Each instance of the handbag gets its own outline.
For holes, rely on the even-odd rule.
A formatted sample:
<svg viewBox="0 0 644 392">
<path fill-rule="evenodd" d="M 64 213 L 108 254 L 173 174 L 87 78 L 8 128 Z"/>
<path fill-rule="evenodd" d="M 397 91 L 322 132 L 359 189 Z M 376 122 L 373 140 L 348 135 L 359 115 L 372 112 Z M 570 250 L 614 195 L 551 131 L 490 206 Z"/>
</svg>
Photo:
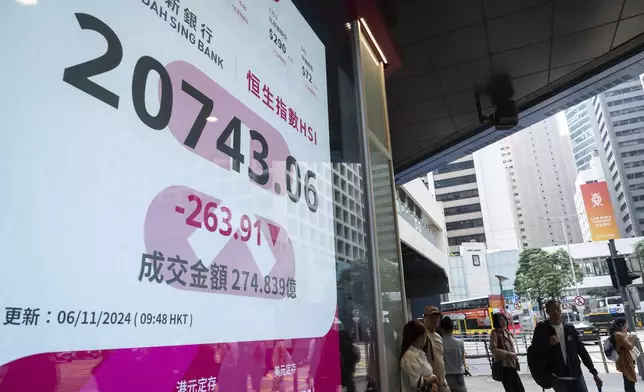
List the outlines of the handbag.
<svg viewBox="0 0 644 392">
<path fill-rule="evenodd" d="M 432 388 L 432 384 L 423 384 L 423 377 L 421 376 L 418 381 L 417 388 L 417 392 L 431 392 Z"/>
<path fill-rule="evenodd" d="M 502 375 L 503 371 L 503 366 L 502 361 L 496 362 L 496 360 L 493 364 L 492 369 L 492 376 L 493 380 L 498 381 L 502 381 L 503 377 Z"/>
<path fill-rule="evenodd" d="M 492 365 L 492 376 L 493 380 L 501 382 L 503 378 L 503 361 L 497 361 L 495 359 Z M 503 349 L 505 346 L 502 341 L 501 336 L 497 335 L 497 347 Z"/>
<path fill-rule="evenodd" d="M 635 361 L 637 360 L 637 359 L 641 354 L 638 348 L 636 347 L 634 347 L 630 352 L 632 358 L 634 362 Z"/>
</svg>

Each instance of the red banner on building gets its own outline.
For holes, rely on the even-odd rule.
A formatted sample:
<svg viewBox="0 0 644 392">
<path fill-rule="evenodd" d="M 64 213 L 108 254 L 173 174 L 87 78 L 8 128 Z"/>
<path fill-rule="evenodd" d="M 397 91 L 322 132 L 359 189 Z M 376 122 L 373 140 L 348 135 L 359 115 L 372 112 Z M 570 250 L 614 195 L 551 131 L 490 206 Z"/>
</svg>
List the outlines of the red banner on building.
<svg viewBox="0 0 644 392">
<path fill-rule="evenodd" d="M 616 239 L 620 237 L 619 230 L 615 219 L 614 212 L 607 185 L 605 181 L 600 182 L 590 183 L 581 185 L 581 190 L 588 222 L 590 226 L 592 241 L 598 241 Z"/>
</svg>

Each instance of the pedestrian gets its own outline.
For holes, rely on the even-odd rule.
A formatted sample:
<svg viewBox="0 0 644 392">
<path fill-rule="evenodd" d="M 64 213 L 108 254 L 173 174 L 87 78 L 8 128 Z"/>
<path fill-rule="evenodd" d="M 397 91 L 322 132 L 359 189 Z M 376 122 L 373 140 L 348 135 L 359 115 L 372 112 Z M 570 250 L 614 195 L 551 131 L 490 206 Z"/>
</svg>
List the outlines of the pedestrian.
<svg viewBox="0 0 644 392">
<path fill-rule="evenodd" d="M 557 392 L 589 392 L 581 370 L 581 361 L 585 365 L 593 376 L 596 384 L 600 389 L 603 384 L 588 352 L 583 344 L 575 327 L 571 324 L 563 322 L 561 304 L 555 300 L 549 300 L 546 304 L 546 312 L 549 319 L 538 324 L 535 329 L 531 346 L 529 350 L 529 357 L 534 354 L 534 367 L 539 369 L 540 374 L 547 372 L 548 381 L 546 384 Z M 543 387 L 543 380 L 536 380 Z M 531 372 L 535 373 L 531 364 Z"/>
<path fill-rule="evenodd" d="M 401 378 L 401 388 L 402 392 L 412 392 L 425 391 L 438 392 L 438 378 L 435 374 L 423 350 L 426 345 L 428 339 L 424 325 L 419 321 L 415 320 L 407 323 L 404 327 L 402 333 L 401 356 L 400 360 Z"/>
<path fill-rule="evenodd" d="M 434 306 L 427 306 L 424 310 L 424 320 L 428 342 L 426 350 L 427 359 L 432 366 L 439 382 L 439 392 L 450 392 L 450 389 L 446 381 L 445 377 L 444 350 L 442 337 L 440 335 L 437 331 L 439 327 L 442 316 L 438 308 Z"/>
<path fill-rule="evenodd" d="M 499 313 L 495 313 L 492 318 L 493 330 L 490 335 L 490 347 L 494 357 L 494 366 L 500 367 L 500 376 L 503 387 L 506 392 L 526 392 L 518 373 L 519 367 L 518 356 L 516 350 L 516 345 L 513 336 L 508 330 L 508 320 L 505 315 Z"/>
<path fill-rule="evenodd" d="M 616 369 L 623 374 L 625 392 L 635 392 L 635 385 L 637 378 L 635 371 L 635 356 L 631 354 L 634 352 L 637 339 L 636 335 L 628 335 L 628 327 L 626 319 L 622 318 L 616 318 L 613 322 L 610 328 L 610 334 L 609 338 L 618 355 L 616 362 Z"/>
<path fill-rule="evenodd" d="M 465 353 L 464 342 L 460 339 L 456 339 L 453 335 L 454 326 L 451 318 L 446 316 L 441 320 L 441 326 L 444 351 L 443 355 L 445 366 L 446 380 L 451 392 L 467 392 L 465 380 Z"/>
</svg>

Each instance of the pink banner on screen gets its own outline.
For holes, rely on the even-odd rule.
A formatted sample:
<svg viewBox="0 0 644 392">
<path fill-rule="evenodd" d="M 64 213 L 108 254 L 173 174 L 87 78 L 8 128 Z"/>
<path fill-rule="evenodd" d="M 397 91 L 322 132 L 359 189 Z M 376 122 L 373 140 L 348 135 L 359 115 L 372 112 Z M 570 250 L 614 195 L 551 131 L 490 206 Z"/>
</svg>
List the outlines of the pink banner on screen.
<svg viewBox="0 0 644 392">
<path fill-rule="evenodd" d="M 142 392 L 175 392 L 179 391 L 192 392 L 296 391 L 337 392 L 341 382 L 339 335 L 336 328 L 332 328 L 324 337 L 307 339 L 209 344 L 185 346 L 163 347 L 41 354 L 19 359 L 0 367 L 0 392 L 30 391 L 49 392 Z"/>
</svg>

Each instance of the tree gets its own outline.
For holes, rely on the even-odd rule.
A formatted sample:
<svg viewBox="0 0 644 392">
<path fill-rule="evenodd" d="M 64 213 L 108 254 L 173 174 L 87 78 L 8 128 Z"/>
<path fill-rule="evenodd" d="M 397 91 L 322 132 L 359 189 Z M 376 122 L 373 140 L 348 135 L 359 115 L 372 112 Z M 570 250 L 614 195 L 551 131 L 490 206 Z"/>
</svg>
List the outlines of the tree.
<svg viewBox="0 0 644 392">
<path fill-rule="evenodd" d="M 644 259 L 644 240 L 639 240 L 634 246 L 634 250 L 640 260 Z"/>
<path fill-rule="evenodd" d="M 385 293 L 390 292 L 401 292 L 401 288 L 400 271 L 398 264 L 389 260 L 385 258 L 378 263 L 379 265 L 381 292 Z"/>
<path fill-rule="evenodd" d="M 604 288 L 597 288 L 591 289 L 587 291 L 587 295 L 593 297 L 602 298 L 614 296 L 621 296 L 620 292 L 612 287 L 606 287 Z"/>
<path fill-rule="evenodd" d="M 573 275 L 571 269 L 568 253 L 564 250 L 560 249 L 553 253 L 547 252 L 541 249 L 526 249 L 520 253 L 515 282 L 515 292 L 520 296 L 528 296 L 535 299 L 538 297 L 549 298 L 560 298 L 563 290 L 574 285 Z M 578 264 L 575 264 L 575 275 L 578 283 L 583 282 L 583 273 Z"/>
</svg>

